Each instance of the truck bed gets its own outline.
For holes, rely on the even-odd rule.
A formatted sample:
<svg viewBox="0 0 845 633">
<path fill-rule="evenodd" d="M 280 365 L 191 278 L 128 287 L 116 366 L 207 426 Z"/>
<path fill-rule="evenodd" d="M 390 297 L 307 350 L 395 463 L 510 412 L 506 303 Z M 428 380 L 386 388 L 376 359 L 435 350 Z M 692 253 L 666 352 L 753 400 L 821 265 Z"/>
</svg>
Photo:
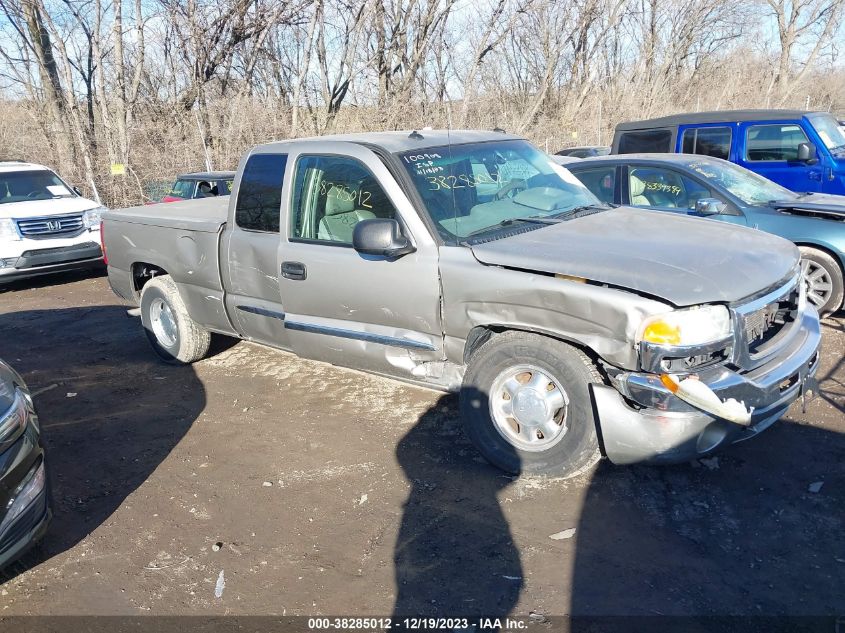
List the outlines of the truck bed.
<svg viewBox="0 0 845 633">
<path fill-rule="evenodd" d="M 216 197 L 140 206 L 106 212 L 104 216 L 108 219 L 129 223 L 180 229 L 199 232 L 217 233 L 222 225 L 226 223 L 229 200 L 229 196 Z"/>
<path fill-rule="evenodd" d="M 223 303 L 224 294 L 219 272 L 219 245 L 221 231 L 227 220 L 229 196 L 136 207 L 110 211 L 103 214 L 103 234 L 108 260 L 109 277 L 112 288 L 118 295 L 137 305 L 140 299 L 134 276 L 154 268 L 157 274 L 170 275 L 194 318 L 212 330 L 230 333 L 231 328 Z"/>
</svg>

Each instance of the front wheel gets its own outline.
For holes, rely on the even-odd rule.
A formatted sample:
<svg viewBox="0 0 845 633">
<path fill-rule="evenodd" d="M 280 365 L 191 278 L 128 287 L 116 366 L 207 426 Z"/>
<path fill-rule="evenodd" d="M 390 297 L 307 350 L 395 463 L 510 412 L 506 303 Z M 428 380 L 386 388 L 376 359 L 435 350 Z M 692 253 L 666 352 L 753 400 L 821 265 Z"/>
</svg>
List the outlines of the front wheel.
<svg viewBox="0 0 845 633">
<path fill-rule="evenodd" d="M 141 295 L 141 318 L 146 335 L 156 353 L 166 362 L 173 364 L 188 364 L 201 359 L 206 355 L 210 346 L 210 333 L 191 318 L 175 283 L 169 275 L 162 275 L 154 278 L 144 285 Z"/>
<path fill-rule="evenodd" d="M 843 279 L 843 272 L 838 262 L 829 254 L 821 250 L 806 246 L 801 246 L 801 269 L 802 277 L 807 293 L 807 298 L 817 309 L 820 315 L 824 316 L 832 313 L 839 309 L 843 301 L 844 288 Z"/>
<path fill-rule="evenodd" d="M 562 476 L 574 476 L 591 467 L 600 457 L 595 423 L 589 389 L 589 383 L 601 381 L 595 367 L 583 353 L 566 343 L 538 335 L 520 332 L 508 332 L 494 337 L 480 348 L 471 358 L 461 393 L 461 407 L 465 430 L 476 447 L 488 461 L 508 472 Z"/>
</svg>

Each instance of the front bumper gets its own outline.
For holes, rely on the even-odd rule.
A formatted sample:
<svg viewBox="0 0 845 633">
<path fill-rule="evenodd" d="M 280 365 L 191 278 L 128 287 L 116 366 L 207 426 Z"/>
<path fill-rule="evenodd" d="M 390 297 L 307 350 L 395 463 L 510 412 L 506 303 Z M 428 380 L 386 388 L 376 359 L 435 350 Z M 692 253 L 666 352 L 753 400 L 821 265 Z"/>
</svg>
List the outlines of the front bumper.
<svg viewBox="0 0 845 633">
<path fill-rule="evenodd" d="M 803 314 L 796 333 L 784 347 L 768 363 L 742 374 L 721 366 L 702 371 L 699 377 L 722 400 L 733 398 L 753 408 L 750 426 L 742 426 L 714 416 L 697 409 L 674 396 L 664 385 L 657 374 L 639 373 L 623 374 L 616 379 L 615 386 L 592 385 L 593 398 L 605 454 L 615 464 L 648 463 L 667 463 L 687 461 L 710 453 L 723 446 L 750 438 L 769 427 L 785 413 L 793 401 L 811 391 L 816 392 L 815 375 L 818 365 L 821 335 L 817 312 L 809 306 Z"/>
<path fill-rule="evenodd" d="M 44 470 L 44 452 L 40 444 L 37 420 L 33 412 L 27 422 L 22 434 L 0 453 L 0 569 L 17 559 L 46 533 L 51 516 L 47 478 Z M 16 515 L 10 520 L 6 519 L 13 511 Z"/>
<path fill-rule="evenodd" d="M 0 262 L 0 283 L 7 281 L 68 270 L 81 269 L 102 266 L 102 251 L 100 245 L 95 242 L 87 242 L 59 247 L 49 247 L 29 250 L 24 252 L 19 257 L 3 258 Z"/>
</svg>

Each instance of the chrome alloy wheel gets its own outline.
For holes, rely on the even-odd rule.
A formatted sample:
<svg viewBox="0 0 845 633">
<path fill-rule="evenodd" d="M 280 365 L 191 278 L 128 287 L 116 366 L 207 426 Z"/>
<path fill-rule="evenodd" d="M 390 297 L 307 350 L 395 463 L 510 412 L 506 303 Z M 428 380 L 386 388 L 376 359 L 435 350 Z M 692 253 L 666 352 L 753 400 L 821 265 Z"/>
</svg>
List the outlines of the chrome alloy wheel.
<svg viewBox="0 0 845 633">
<path fill-rule="evenodd" d="M 517 365 L 504 370 L 493 382 L 489 397 L 490 412 L 496 429 L 508 442 L 520 450 L 531 451 L 546 451 L 559 442 L 567 432 L 567 413 L 570 399 L 560 382 L 543 370 L 531 365 Z"/>
<path fill-rule="evenodd" d="M 149 313 L 151 326 L 156 338 L 163 347 L 171 348 L 176 344 L 177 336 L 177 327 L 175 318 L 169 305 L 162 298 L 154 298 L 150 305 Z"/>
<path fill-rule="evenodd" d="M 830 272 L 825 268 L 816 262 L 802 257 L 801 262 L 801 270 L 802 278 L 806 288 L 807 298 L 815 307 L 820 308 L 826 304 L 830 299 L 833 289 L 833 281 Z"/>
</svg>

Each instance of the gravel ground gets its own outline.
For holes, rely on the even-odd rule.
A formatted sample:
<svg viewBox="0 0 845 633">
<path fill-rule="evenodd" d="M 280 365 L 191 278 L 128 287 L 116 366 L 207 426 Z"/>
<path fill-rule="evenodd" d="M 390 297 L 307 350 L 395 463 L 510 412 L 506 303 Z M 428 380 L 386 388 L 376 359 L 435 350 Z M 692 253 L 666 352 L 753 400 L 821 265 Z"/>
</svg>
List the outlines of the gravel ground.
<svg viewBox="0 0 845 633">
<path fill-rule="evenodd" d="M 467 614 L 716 614 L 845 615 L 845 511 L 845 319 L 825 323 L 820 395 L 802 413 L 799 405 L 766 433 L 707 460 L 671 467 L 615 467 L 606 463 L 575 479 L 510 478 L 484 463 L 460 432 L 455 398 L 315 362 L 247 343 L 219 342 L 213 356 L 188 368 L 157 363 L 136 319 L 128 317 L 102 276 L 67 275 L 12 285 L 0 292 L 0 355 L 19 370 L 36 393 L 53 489 L 55 518 L 43 544 L 0 587 L 0 614 L 263 614 L 310 615 Z"/>
</svg>

